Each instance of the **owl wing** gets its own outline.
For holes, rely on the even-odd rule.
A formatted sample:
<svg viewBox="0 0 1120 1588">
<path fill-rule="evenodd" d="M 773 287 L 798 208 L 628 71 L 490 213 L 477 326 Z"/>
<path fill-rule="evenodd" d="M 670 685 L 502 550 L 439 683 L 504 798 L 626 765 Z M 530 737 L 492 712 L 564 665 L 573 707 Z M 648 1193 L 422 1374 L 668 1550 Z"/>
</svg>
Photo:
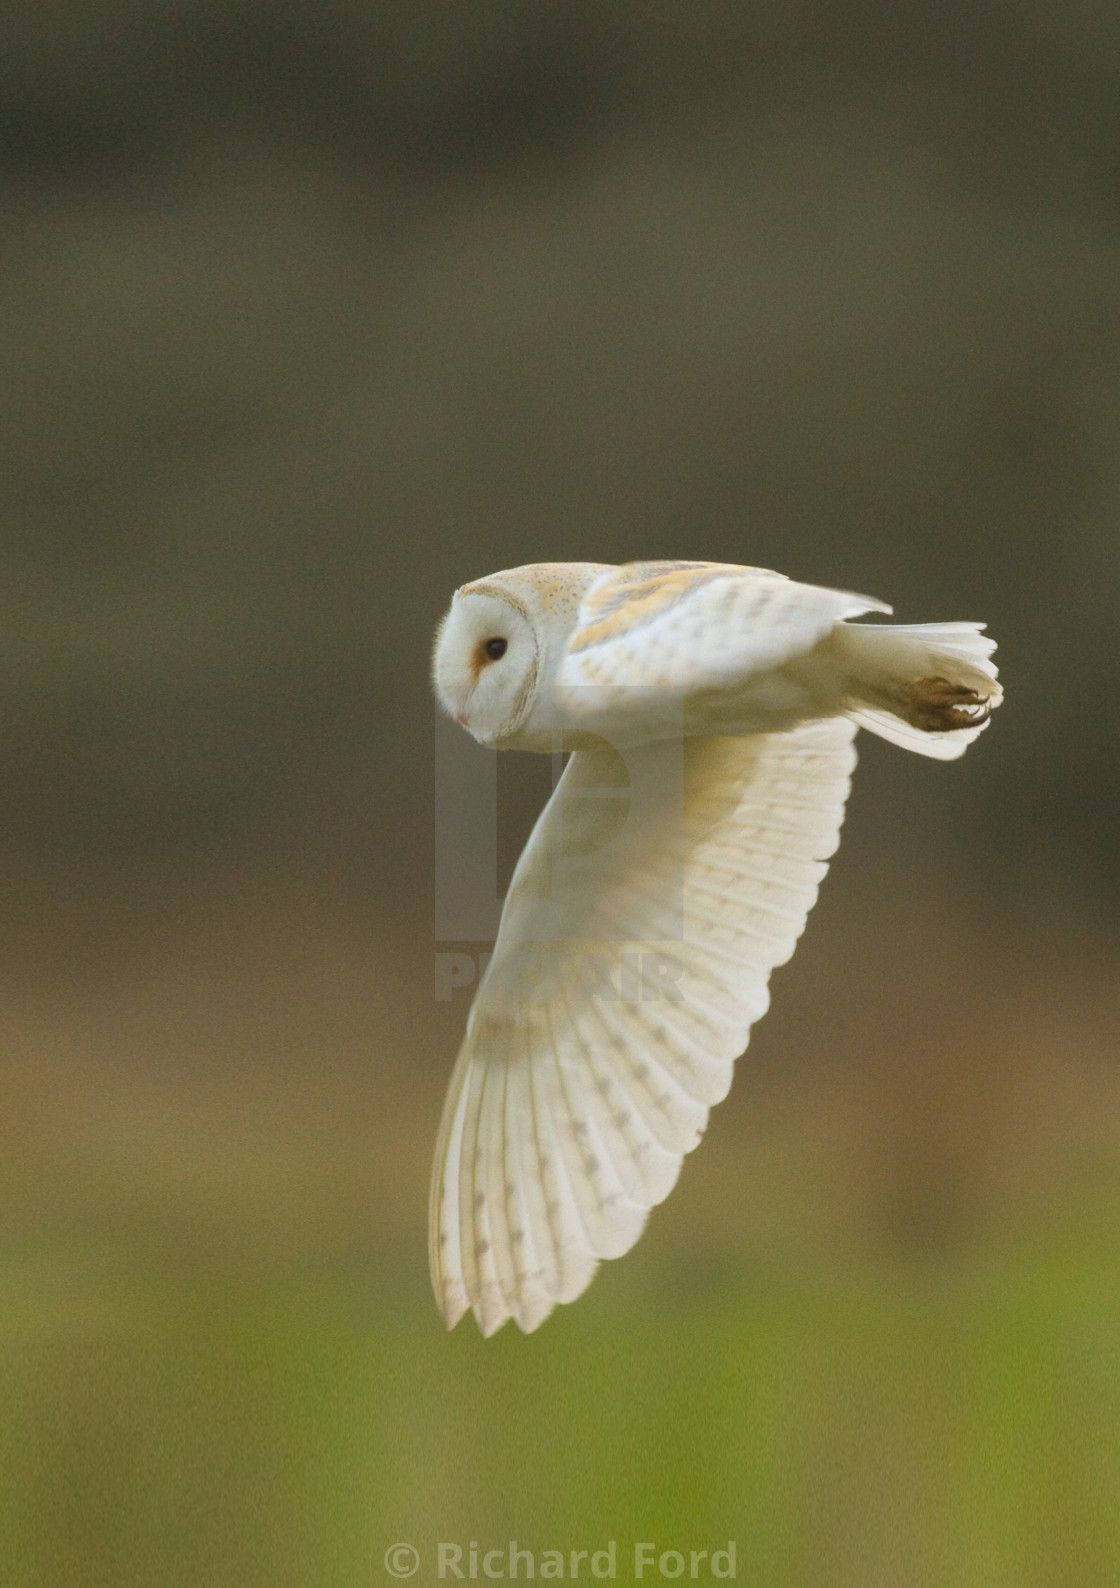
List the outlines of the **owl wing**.
<svg viewBox="0 0 1120 1588">
<path fill-rule="evenodd" d="M 618 1256 L 635 1244 L 648 1214 L 676 1182 L 683 1155 L 699 1143 L 711 1105 L 725 1097 L 751 1025 L 767 1008 L 769 972 L 790 957 L 837 841 L 854 758 L 852 723 L 834 718 L 782 734 L 669 741 L 645 745 L 621 757 L 607 748 L 573 754 L 516 867 L 489 970 L 476 996 L 446 1101 L 435 1159 L 431 1197 L 431 1263 L 434 1288 L 449 1328 L 471 1307 L 486 1336 L 512 1316 L 526 1332 L 586 1288 L 601 1258 Z"/>
<path fill-rule="evenodd" d="M 577 718 L 593 708 L 587 703 L 608 689 L 611 707 L 623 709 L 652 689 L 664 688 L 683 694 L 724 687 L 777 667 L 812 648 L 840 620 L 871 611 L 890 612 L 890 607 L 870 597 L 797 583 L 769 570 L 723 564 L 650 562 L 624 565 L 597 579 L 584 597 L 576 626 L 558 670 L 557 684 Z"/>
</svg>

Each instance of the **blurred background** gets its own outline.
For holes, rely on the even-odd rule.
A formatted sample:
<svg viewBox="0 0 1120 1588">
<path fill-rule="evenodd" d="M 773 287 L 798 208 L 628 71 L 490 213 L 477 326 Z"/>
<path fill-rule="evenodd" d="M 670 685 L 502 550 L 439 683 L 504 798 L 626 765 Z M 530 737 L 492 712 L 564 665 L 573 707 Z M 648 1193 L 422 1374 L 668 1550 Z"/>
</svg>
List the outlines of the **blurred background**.
<svg viewBox="0 0 1120 1588">
<path fill-rule="evenodd" d="M 778 1588 L 1071 1587 L 1120 1580 L 1120 848 L 1114 655 L 1120 562 L 1120 13 L 1094 0 L 964 4 L 589 0 L 59 0 L 0 12 L 0 1056 L 0 1577 L 13 1588 L 355 1588 L 386 1583 L 385 1548 L 411 1541 L 433 1582 L 438 1541 L 567 1550 L 618 1541 L 621 1581 L 637 1539 L 684 1551 L 737 1544 L 738 1581 Z M 637 1248 L 531 1338 L 444 1332 L 427 1287 L 425 1225 L 430 1149 L 467 1002 L 433 1000 L 431 630 L 458 582 L 522 561 L 643 557 L 747 561 L 891 600 L 900 620 L 986 619 L 999 642 L 1007 704 L 962 764 L 924 762 L 865 738 L 843 844 L 805 936 L 703 1145 Z M 548 787 L 548 767 L 510 756 L 500 767 L 500 847 L 506 874 Z"/>
</svg>

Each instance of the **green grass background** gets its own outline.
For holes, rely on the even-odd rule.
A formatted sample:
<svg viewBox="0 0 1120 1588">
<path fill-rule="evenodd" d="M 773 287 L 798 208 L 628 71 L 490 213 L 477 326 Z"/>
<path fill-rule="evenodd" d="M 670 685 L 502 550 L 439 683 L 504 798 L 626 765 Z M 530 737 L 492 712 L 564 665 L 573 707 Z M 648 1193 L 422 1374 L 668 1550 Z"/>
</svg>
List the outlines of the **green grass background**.
<svg viewBox="0 0 1120 1588">
<path fill-rule="evenodd" d="M 484 1343 L 469 1320 L 448 1338 L 414 1272 L 246 1280 L 97 1278 L 67 1265 L 5 1274 L 2 1445 L 3 1578 L 6 1585 L 242 1585 L 357 1588 L 388 1582 L 384 1550 L 406 1540 L 422 1554 L 418 1582 L 434 1581 L 437 1543 L 571 1551 L 618 1541 L 619 1580 L 628 1580 L 634 1540 L 687 1551 L 737 1542 L 737 1581 L 760 1585 L 1096 1588 L 1120 1578 L 1120 1355 L 1116 1352 L 1120 1291 L 1114 1254 L 1086 1235 L 1092 1209 L 1065 1208 L 1063 1219 L 1009 1249 L 890 1263 L 769 1265 L 666 1305 L 658 1262 L 644 1254 L 599 1276 L 596 1291 L 527 1340 L 510 1329 Z"/>
</svg>

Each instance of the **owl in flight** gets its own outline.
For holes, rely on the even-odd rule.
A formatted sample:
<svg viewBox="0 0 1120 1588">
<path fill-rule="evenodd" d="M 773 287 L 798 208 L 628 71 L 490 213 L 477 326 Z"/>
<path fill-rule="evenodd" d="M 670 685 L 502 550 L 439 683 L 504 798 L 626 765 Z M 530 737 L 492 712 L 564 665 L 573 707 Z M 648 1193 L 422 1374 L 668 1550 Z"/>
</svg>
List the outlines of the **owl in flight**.
<svg viewBox="0 0 1120 1588">
<path fill-rule="evenodd" d="M 657 561 L 617 565 L 545 563 L 500 572 L 460 587 L 437 634 L 433 679 L 441 705 L 486 747 L 571 754 L 512 876 L 493 955 L 475 997 L 443 1112 L 431 1187 L 430 1250 L 434 1290 L 449 1328 L 471 1307 L 485 1336 L 512 1317 L 525 1332 L 586 1289 L 600 1259 L 620 1256 L 636 1242 L 650 1208 L 665 1198 L 731 1081 L 733 1063 L 768 1004 L 769 971 L 790 958 L 838 839 L 860 727 L 926 756 L 953 760 L 982 731 L 1002 695 L 983 624 L 964 622 L 901 626 L 850 621 L 890 607 L 868 597 L 797 583 L 769 570 L 719 563 Z"/>
</svg>

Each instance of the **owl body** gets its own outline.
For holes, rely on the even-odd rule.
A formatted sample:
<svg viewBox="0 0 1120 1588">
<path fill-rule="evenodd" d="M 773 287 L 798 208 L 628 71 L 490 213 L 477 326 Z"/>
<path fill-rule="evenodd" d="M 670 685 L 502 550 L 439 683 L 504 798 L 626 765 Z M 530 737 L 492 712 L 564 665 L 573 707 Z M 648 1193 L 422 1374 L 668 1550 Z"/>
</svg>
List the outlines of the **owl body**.
<svg viewBox="0 0 1120 1588">
<path fill-rule="evenodd" d="M 981 624 L 955 623 L 898 627 L 850 620 L 890 609 L 872 598 L 796 583 L 768 570 L 699 562 L 538 564 L 494 574 L 459 589 L 438 633 L 433 668 L 438 699 L 483 745 L 548 753 L 574 750 L 514 872 L 489 970 L 476 996 L 444 1111 L 432 1181 L 431 1262 L 437 1297 L 449 1326 L 470 1306 L 486 1334 L 511 1317 L 527 1330 L 587 1286 L 599 1259 L 627 1251 L 702 1133 L 710 1106 L 727 1093 L 732 1065 L 768 1002 L 768 973 L 790 956 L 838 839 L 859 726 L 930 757 L 953 759 L 981 732 L 1002 696 Z"/>
</svg>

